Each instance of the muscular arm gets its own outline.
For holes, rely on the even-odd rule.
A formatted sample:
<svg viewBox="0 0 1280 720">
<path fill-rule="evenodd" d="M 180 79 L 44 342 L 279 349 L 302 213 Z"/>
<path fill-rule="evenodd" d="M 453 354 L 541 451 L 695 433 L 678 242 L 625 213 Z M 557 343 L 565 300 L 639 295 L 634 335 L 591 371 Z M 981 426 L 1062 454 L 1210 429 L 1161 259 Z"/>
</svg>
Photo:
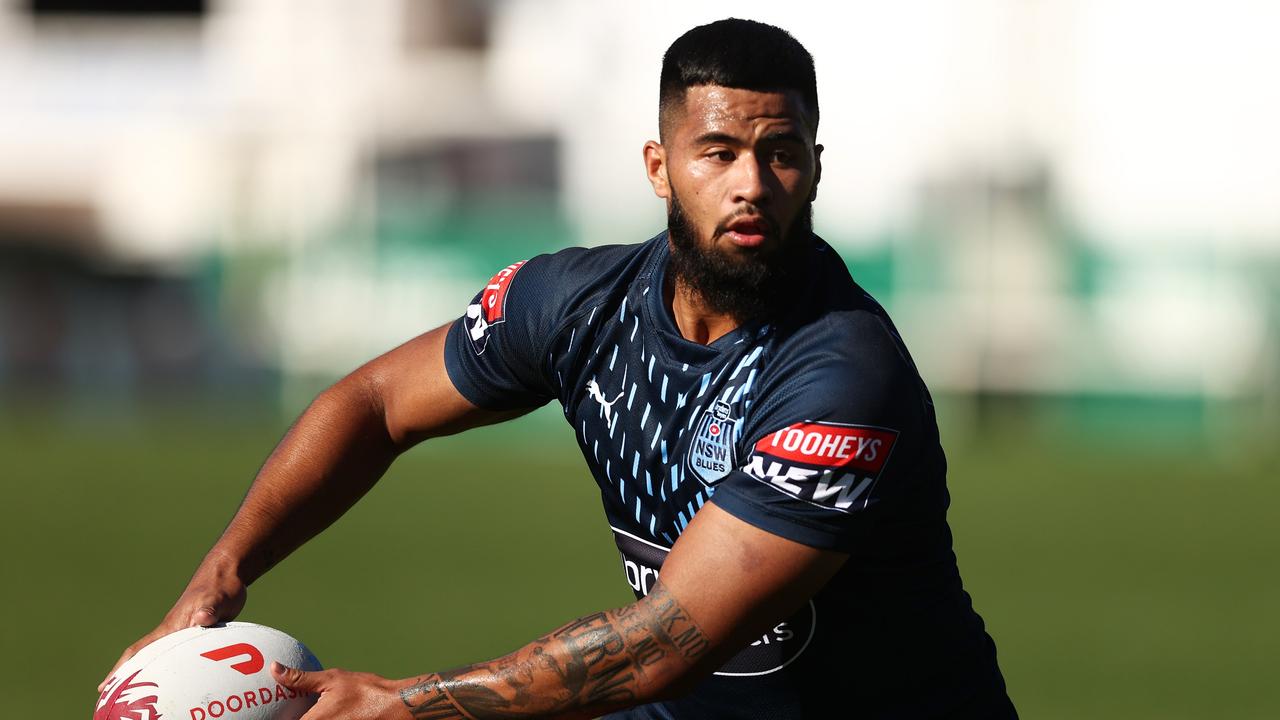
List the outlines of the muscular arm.
<svg viewBox="0 0 1280 720">
<path fill-rule="evenodd" d="M 673 547 L 651 596 L 626 607 L 582 617 L 498 660 L 399 682 L 335 670 L 307 673 L 286 670 L 280 681 L 322 696 L 307 718 L 395 717 L 440 718 L 593 717 L 612 710 L 676 695 L 692 686 L 765 629 L 800 606 L 827 581 L 845 559 L 842 554 L 814 549 L 764 532 L 720 510 L 712 502 L 701 509 Z M 367 364 L 320 395 L 301 416 L 263 466 L 241 506 L 162 625 L 125 651 L 117 666 L 157 636 L 197 623 L 206 624 L 234 617 L 243 603 L 245 586 L 336 519 L 369 490 L 399 453 L 424 439 L 506 419 L 520 413 L 491 413 L 474 407 L 454 389 L 443 366 L 444 327 L 424 335 Z M 391 714 L 363 714 L 376 705 Z"/>
<path fill-rule="evenodd" d="M 701 509 L 672 550 L 650 595 L 629 606 L 580 618 L 502 658 L 415 679 L 399 691 L 403 706 L 418 720 L 555 717 L 585 718 L 679 694 L 698 682 L 765 629 L 801 606 L 838 570 L 846 555 L 812 548 L 763 532 L 710 504 Z"/>
<path fill-rule="evenodd" d="M 423 677 L 400 691 L 401 700 L 415 719 L 541 717 L 590 717 L 661 696 L 688 668 L 696 667 L 710 649 L 710 641 L 673 596 L 660 582 L 649 597 L 623 608 L 582 617 L 500 659 Z"/>
<path fill-rule="evenodd" d="M 156 638 L 183 628 L 233 619 L 244 606 L 247 586 L 294 550 L 335 521 L 375 484 L 396 456 L 419 441 L 516 416 L 519 412 L 498 413 L 481 410 L 462 397 L 450 382 L 444 366 L 444 343 L 448 325 L 426 333 L 367 363 L 319 395 L 294 424 L 263 465 L 235 515 L 197 569 L 181 596 L 156 628 L 124 650 L 107 678 L 126 660 Z"/>
<path fill-rule="evenodd" d="M 445 435 L 510 418 L 520 413 L 495 413 L 477 409 L 454 389 L 444 368 L 444 341 L 448 325 L 423 335 L 371 361 L 320 394 L 301 415 L 263 465 L 242 504 L 209 555 L 215 563 L 232 564 L 243 583 L 248 584 L 338 518 L 378 481 L 392 461 L 403 451 L 426 438 Z"/>
</svg>

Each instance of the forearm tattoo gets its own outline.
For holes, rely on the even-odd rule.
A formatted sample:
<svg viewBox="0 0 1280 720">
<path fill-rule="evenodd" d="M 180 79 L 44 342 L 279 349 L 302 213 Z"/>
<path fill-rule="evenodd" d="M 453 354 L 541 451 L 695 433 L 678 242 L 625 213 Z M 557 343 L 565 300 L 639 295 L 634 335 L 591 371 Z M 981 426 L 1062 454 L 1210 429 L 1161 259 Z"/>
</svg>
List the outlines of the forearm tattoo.
<svg viewBox="0 0 1280 720">
<path fill-rule="evenodd" d="M 618 610 L 587 615 L 503 658 L 425 677 L 400 693 L 405 705 L 416 720 L 519 718 L 554 716 L 575 711 L 595 715 L 641 702 L 644 692 L 657 686 L 656 669 L 664 663 L 674 663 L 680 671 L 706 654 L 711 645 L 701 630 L 660 582 L 645 600 Z"/>
</svg>

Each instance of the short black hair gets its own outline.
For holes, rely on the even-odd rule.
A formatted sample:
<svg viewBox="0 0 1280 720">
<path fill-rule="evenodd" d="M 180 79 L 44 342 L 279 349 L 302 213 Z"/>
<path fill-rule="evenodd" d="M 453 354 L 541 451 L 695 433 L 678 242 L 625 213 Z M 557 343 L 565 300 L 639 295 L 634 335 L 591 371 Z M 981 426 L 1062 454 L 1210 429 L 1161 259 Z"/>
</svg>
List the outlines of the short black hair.
<svg viewBox="0 0 1280 720">
<path fill-rule="evenodd" d="M 694 86 L 711 85 L 767 92 L 796 90 L 801 95 L 811 130 L 816 134 L 819 112 L 814 64 L 811 54 L 789 33 L 781 28 L 751 20 L 729 18 L 693 28 L 674 41 L 664 55 L 660 81 L 659 118 L 660 133 L 664 131 L 665 121 L 668 112 L 683 105 L 686 89 Z"/>
</svg>

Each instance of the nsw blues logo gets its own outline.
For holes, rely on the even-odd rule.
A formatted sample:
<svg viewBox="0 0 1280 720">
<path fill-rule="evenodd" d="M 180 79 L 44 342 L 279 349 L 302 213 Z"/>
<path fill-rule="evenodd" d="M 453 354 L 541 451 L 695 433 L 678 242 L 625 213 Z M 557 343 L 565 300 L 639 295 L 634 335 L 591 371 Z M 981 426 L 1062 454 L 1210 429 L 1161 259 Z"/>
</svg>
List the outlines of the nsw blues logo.
<svg viewBox="0 0 1280 720">
<path fill-rule="evenodd" d="M 722 479 L 735 467 L 734 432 L 738 419 L 732 419 L 730 405 L 722 401 L 717 401 L 705 411 L 697 426 L 687 456 L 687 466 L 689 471 L 704 484 L 710 486 Z"/>
</svg>

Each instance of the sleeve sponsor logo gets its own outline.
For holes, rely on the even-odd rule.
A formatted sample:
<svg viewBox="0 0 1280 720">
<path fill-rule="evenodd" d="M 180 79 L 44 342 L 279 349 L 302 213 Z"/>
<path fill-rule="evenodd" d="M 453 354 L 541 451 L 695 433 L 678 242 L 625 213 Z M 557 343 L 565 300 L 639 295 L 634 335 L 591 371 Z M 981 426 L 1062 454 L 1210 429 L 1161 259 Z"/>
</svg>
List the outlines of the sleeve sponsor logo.
<svg viewBox="0 0 1280 720">
<path fill-rule="evenodd" d="M 505 321 L 505 308 L 507 294 L 514 276 L 526 261 L 520 261 L 506 267 L 493 276 L 482 291 L 468 307 L 466 312 L 468 333 L 476 354 L 482 354 L 486 348 L 491 328 Z"/>
<path fill-rule="evenodd" d="M 777 623 L 727 661 L 715 674 L 724 677 L 751 677 L 774 673 L 791 663 L 803 653 L 813 639 L 817 628 L 815 603 L 811 598 L 808 604 L 786 619 Z M 637 599 L 647 596 L 657 582 L 662 565 L 671 550 L 612 526 L 615 541 L 620 553 L 626 578 Z"/>
<path fill-rule="evenodd" d="M 757 442 L 743 469 L 749 475 L 795 497 L 818 506 L 848 513 L 866 507 L 871 490 L 887 462 L 898 435 L 897 431 L 884 428 L 823 422 L 800 422 L 767 435 Z"/>
</svg>

